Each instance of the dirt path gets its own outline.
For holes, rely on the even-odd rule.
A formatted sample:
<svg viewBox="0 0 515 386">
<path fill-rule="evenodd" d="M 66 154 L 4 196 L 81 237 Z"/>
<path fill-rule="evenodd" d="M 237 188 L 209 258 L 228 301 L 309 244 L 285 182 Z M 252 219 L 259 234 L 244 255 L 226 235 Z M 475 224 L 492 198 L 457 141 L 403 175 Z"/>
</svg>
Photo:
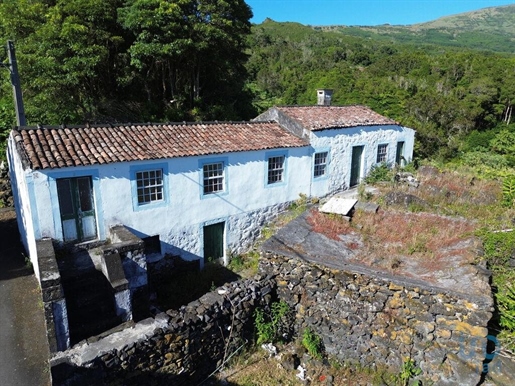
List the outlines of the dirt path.
<svg viewBox="0 0 515 386">
<path fill-rule="evenodd" d="M 50 377 L 48 363 L 49 354 L 44 323 L 44 312 L 38 283 L 31 269 L 26 266 L 18 232 L 14 210 L 0 209 L 0 384 L 4 386 L 22 386 L 26 385 L 43 386 L 50 385 Z"/>
</svg>

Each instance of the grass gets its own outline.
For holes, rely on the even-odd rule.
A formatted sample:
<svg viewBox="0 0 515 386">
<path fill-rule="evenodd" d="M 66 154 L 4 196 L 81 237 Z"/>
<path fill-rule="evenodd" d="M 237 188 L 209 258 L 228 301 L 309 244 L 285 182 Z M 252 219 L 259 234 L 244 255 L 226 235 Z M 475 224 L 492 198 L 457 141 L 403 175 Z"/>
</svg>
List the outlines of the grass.
<svg viewBox="0 0 515 386">
<path fill-rule="evenodd" d="M 315 386 L 325 386 L 332 377 L 332 386 L 366 386 L 393 385 L 398 378 L 398 374 L 390 373 L 386 369 L 379 367 L 373 370 L 348 362 L 343 363 L 331 357 L 325 364 L 319 361 L 314 361 L 303 355 L 303 351 L 298 351 L 301 346 L 297 341 L 286 346 L 279 345 L 279 356 L 270 358 L 268 353 L 260 348 L 252 348 L 232 360 L 228 369 L 214 377 L 210 385 L 266 386 L 286 385 L 297 386 L 302 383 L 297 376 L 298 371 L 285 369 L 280 362 L 281 356 L 289 352 L 294 352 L 302 358 L 301 365 L 307 369 L 307 375 L 310 380 L 307 384 Z"/>
<path fill-rule="evenodd" d="M 287 210 L 277 216 L 273 221 L 262 228 L 260 236 L 251 250 L 243 254 L 230 256 L 228 268 L 232 270 L 243 277 L 251 277 L 258 273 L 259 251 L 260 246 L 277 232 L 281 228 L 304 212 L 310 204 L 318 203 L 316 199 L 309 200 L 307 196 L 301 194 L 298 200 L 292 203 Z"/>
</svg>

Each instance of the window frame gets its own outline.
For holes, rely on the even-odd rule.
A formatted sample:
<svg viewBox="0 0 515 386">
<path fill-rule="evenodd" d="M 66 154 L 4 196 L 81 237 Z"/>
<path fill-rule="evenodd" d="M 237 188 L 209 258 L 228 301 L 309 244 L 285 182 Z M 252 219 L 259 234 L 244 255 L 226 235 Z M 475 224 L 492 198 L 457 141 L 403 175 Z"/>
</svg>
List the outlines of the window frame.
<svg viewBox="0 0 515 386">
<path fill-rule="evenodd" d="M 282 186 L 286 184 L 287 162 L 288 157 L 288 153 L 283 151 L 279 151 L 277 152 L 267 152 L 265 155 L 265 171 L 264 175 L 265 187 L 273 187 Z M 272 172 L 280 169 L 270 170 L 270 161 L 274 158 L 282 158 L 281 178 L 281 180 L 270 182 L 270 172 Z"/>
<path fill-rule="evenodd" d="M 388 157 L 388 143 L 377 144 L 376 161 L 377 164 L 382 163 L 387 163 Z M 380 150 L 384 148 L 384 153 Z"/>
<path fill-rule="evenodd" d="M 169 200 L 168 177 L 168 163 L 153 163 L 150 164 L 131 166 L 130 170 L 133 210 L 136 211 L 153 208 L 162 207 L 168 205 Z M 137 177 L 139 173 L 150 172 L 161 170 L 161 179 L 162 199 L 145 202 L 139 202 L 139 189 L 142 187 L 138 187 L 138 179 Z"/>
<path fill-rule="evenodd" d="M 320 180 L 328 178 L 329 173 L 330 151 L 329 149 L 316 149 L 315 150 L 312 157 L 312 171 L 311 175 L 313 180 Z M 317 158 L 317 154 L 318 155 L 325 153 L 325 162 L 322 164 L 317 164 L 316 162 Z M 317 170 L 317 166 L 321 166 L 322 165 L 324 173 L 322 174 L 316 175 Z"/>
<path fill-rule="evenodd" d="M 199 160 L 199 184 L 200 198 L 205 199 L 217 197 L 229 194 L 228 193 L 228 157 L 218 157 L 216 158 L 208 158 Z M 204 167 L 207 165 L 213 165 L 215 164 L 222 164 L 222 174 L 223 179 L 222 184 L 223 189 L 219 191 L 205 193 L 205 188 Z"/>
</svg>

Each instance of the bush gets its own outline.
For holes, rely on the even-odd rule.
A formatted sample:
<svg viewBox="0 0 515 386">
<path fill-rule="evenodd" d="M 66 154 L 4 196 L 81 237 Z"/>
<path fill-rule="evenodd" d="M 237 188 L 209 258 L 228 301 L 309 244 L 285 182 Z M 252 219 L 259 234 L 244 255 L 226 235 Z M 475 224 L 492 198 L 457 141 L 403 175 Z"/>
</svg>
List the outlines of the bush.
<svg viewBox="0 0 515 386">
<path fill-rule="evenodd" d="M 510 232 L 499 232 L 495 233 L 491 232 L 483 232 L 481 236 L 483 243 L 485 257 L 491 266 L 501 266 L 506 265 L 515 252 L 515 230 Z"/>
<path fill-rule="evenodd" d="M 288 304 L 281 300 L 281 301 L 272 303 L 270 310 L 268 313 L 263 309 L 256 309 L 254 314 L 257 339 L 257 344 L 282 342 L 290 338 L 292 327 L 290 319 L 291 310 Z"/>
<path fill-rule="evenodd" d="M 366 177 L 365 176 L 364 182 L 368 184 L 372 184 L 377 182 L 392 181 L 394 174 L 392 170 L 387 163 L 384 162 L 373 166 Z"/>
<path fill-rule="evenodd" d="M 302 340 L 302 344 L 306 349 L 311 356 L 316 359 L 321 360 L 323 355 L 323 342 L 320 336 L 313 331 L 309 328 L 304 330 Z"/>
<path fill-rule="evenodd" d="M 494 169 L 502 169 L 508 167 L 509 163 L 506 157 L 502 155 L 498 154 L 489 153 L 483 152 L 476 151 L 472 152 L 464 153 L 461 157 L 462 163 L 470 167 L 480 167 L 485 166 L 490 167 Z"/>
<path fill-rule="evenodd" d="M 506 177 L 503 181 L 502 187 L 503 199 L 503 205 L 507 207 L 511 207 L 515 206 L 515 176 L 509 176 L 511 177 Z"/>
</svg>

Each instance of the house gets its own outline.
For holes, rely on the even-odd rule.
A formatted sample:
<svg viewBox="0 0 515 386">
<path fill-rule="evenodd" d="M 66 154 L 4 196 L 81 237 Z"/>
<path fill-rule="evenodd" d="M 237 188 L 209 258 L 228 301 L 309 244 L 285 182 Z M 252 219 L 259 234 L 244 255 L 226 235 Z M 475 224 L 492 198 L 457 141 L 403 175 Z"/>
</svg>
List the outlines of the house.
<svg viewBox="0 0 515 386">
<path fill-rule="evenodd" d="M 148 313 L 148 282 L 166 267 L 167 256 L 180 256 L 183 260 L 196 261 L 201 265 L 211 259 L 222 259 L 227 264 L 229 254 L 247 250 L 258 236 L 261 228 L 302 194 L 311 197 L 324 197 L 357 185 L 373 166 L 383 162 L 394 164 L 412 160 L 414 131 L 363 106 L 330 106 L 330 92 L 319 90 L 319 106 L 275 106 L 250 122 L 222 122 L 19 127 L 11 131 L 8 141 L 8 160 L 19 229 L 23 243 L 42 287 L 45 309 L 53 310 L 46 316 L 51 350 L 62 350 L 86 337 L 94 335 L 119 323 Z M 53 247 L 56 243 L 83 251 L 87 261 L 96 260 L 88 272 L 81 270 L 64 275 L 63 266 L 79 257 L 57 260 Z M 83 320 L 91 316 L 95 319 L 88 326 Z M 101 314 L 105 317 L 101 327 L 97 322 Z M 94 277 L 98 284 L 91 284 Z"/>
<path fill-rule="evenodd" d="M 20 232 L 25 248 L 37 267 L 35 240 L 49 238 L 65 243 L 85 243 L 108 238 L 109 229 L 116 225 L 123 225 L 140 238 L 145 239 L 158 236 L 158 252 L 179 255 L 187 260 L 227 257 L 227 251 L 238 253 L 246 249 L 256 238 L 262 226 L 301 194 L 321 197 L 356 186 L 370 168 L 380 162 L 394 163 L 412 159 L 414 131 L 363 106 L 341 106 L 320 105 L 274 107 L 250 122 L 232 122 L 24 127 L 13 129 L 8 140 L 8 156 Z"/>
</svg>

